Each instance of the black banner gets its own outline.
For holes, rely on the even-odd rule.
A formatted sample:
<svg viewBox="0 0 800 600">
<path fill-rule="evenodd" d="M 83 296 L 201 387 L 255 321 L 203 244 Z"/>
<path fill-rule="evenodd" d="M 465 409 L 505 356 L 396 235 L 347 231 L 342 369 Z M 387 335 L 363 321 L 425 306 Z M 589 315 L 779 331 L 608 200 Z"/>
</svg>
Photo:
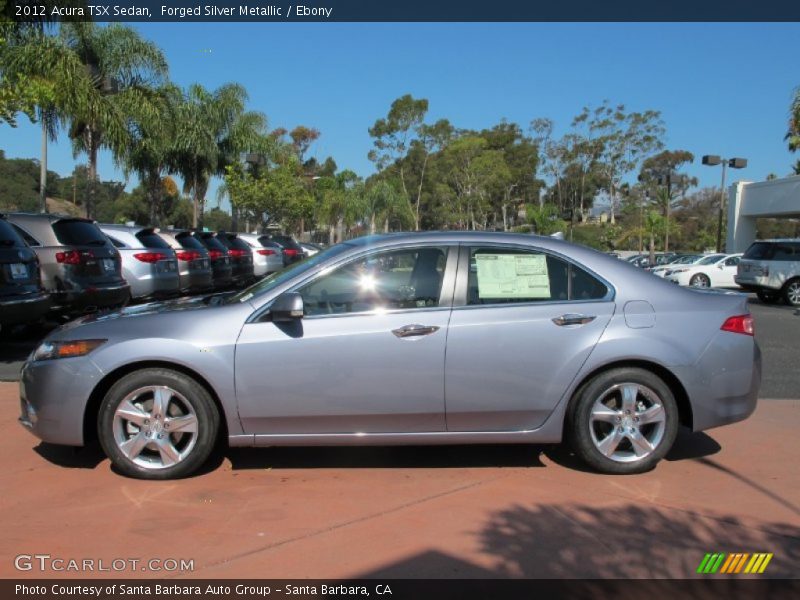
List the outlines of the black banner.
<svg viewBox="0 0 800 600">
<path fill-rule="evenodd" d="M 393 2 L 382 0 L 141 0 L 79 0 L 0 0 L 0 5 L 6 4 L 5 13 L 13 20 L 51 20 L 70 19 L 109 22 L 331 22 L 562 22 L 571 21 L 594 22 L 678 22 L 682 21 L 737 22 L 759 21 L 763 22 L 800 21 L 800 2 L 788 2 L 784 0 L 767 0 L 760 2 L 749 0 L 559 0 L 400 0 Z"/>
<path fill-rule="evenodd" d="M 426 580 L 369 579 L 361 580 L 193 580 L 185 579 L 163 580 L 1 580 L 0 585 L 0 598 L 22 600 L 212 600 L 217 599 L 260 600 L 280 598 L 323 598 L 327 600 L 352 600 L 363 598 L 400 600 L 425 598 L 469 600 L 531 598 L 568 598 L 576 600 L 602 600 L 609 597 L 618 600 L 647 598 L 651 600 L 682 598 L 701 599 L 751 600 L 755 598 L 784 599 L 800 597 L 800 580 L 743 579 L 717 576 L 713 578 L 685 580 Z"/>
</svg>

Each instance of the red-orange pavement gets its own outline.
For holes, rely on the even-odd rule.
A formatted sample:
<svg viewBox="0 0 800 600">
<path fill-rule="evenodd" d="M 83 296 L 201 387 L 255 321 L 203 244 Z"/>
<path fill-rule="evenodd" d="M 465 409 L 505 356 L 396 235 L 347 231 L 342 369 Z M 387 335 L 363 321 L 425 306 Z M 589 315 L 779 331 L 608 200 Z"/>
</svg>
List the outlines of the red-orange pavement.
<svg viewBox="0 0 800 600">
<path fill-rule="evenodd" d="M 800 448 L 800 401 L 762 401 L 751 420 L 704 434 L 682 434 L 670 457 L 653 472 L 634 477 L 610 477 L 584 472 L 564 450 L 523 446 L 398 448 L 296 448 L 230 451 L 203 475 L 176 482 L 141 482 L 116 475 L 97 449 L 74 450 L 42 445 L 17 424 L 17 385 L 0 383 L 0 513 L 3 519 L 0 540 L 0 577 L 86 576 L 92 573 L 16 571 L 13 558 L 21 554 L 48 554 L 53 557 L 102 560 L 108 566 L 114 558 L 194 559 L 194 571 L 183 576 L 222 578 L 462 577 L 691 577 L 706 551 L 775 553 L 764 576 L 800 577 L 800 478 L 796 464 Z M 124 571 L 110 576 L 174 577 L 178 574 Z"/>
</svg>

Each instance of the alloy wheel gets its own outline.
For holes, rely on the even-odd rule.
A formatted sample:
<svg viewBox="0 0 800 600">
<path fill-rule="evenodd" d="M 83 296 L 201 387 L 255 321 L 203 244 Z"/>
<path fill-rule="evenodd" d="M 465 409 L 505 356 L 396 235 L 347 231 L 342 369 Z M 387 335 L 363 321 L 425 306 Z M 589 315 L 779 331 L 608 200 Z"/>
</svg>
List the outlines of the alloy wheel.
<svg viewBox="0 0 800 600">
<path fill-rule="evenodd" d="M 175 466 L 189 456 L 195 446 L 198 436 L 198 419 L 194 407 L 182 394 L 167 386 L 146 386 L 135 390 L 124 397 L 115 410 L 113 421 L 113 437 L 118 448 L 130 461 L 141 467 L 149 469 L 162 469 Z"/>
<path fill-rule="evenodd" d="M 597 450 L 611 460 L 622 463 L 628 463 L 640 461 L 654 452 L 663 439 L 666 426 L 666 413 L 663 405 L 657 394 L 650 388 L 637 383 L 624 383 L 611 386 L 594 401 L 590 415 L 590 428 L 591 438 Z"/>
</svg>

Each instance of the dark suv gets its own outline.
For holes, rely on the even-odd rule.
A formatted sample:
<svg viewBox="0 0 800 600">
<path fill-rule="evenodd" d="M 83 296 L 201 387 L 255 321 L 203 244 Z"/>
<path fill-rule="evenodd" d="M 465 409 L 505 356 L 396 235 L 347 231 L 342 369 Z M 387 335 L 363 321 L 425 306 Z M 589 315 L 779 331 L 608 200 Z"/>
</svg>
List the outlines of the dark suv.
<svg viewBox="0 0 800 600">
<path fill-rule="evenodd" d="M 254 280 L 254 274 L 253 253 L 251 247 L 244 241 L 238 238 L 237 234 L 228 232 L 221 231 L 216 235 L 218 240 L 227 247 L 229 256 L 231 260 L 233 281 L 235 286 L 240 287 L 250 283 Z"/>
<path fill-rule="evenodd" d="M 30 249 L 12 225 L 6 221 L 6 215 L 0 214 L 0 325 L 11 325 L 36 322 L 48 312 L 51 304 L 50 298 L 41 285 L 39 263 L 34 251 Z"/>
<path fill-rule="evenodd" d="M 15 213 L 7 215 L 7 219 L 39 258 L 43 286 L 51 295 L 54 309 L 63 314 L 77 314 L 123 306 L 130 300 L 130 288 L 122 277 L 120 255 L 109 240 L 91 220 L 62 215 Z"/>
<path fill-rule="evenodd" d="M 231 260 L 227 248 L 217 237 L 216 233 L 204 231 L 195 231 L 192 235 L 205 246 L 208 252 L 213 274 L 213 283 L 215 289 L 220 290 L 229 288 L 233 282 L 233 276 Z"/>
</svg>

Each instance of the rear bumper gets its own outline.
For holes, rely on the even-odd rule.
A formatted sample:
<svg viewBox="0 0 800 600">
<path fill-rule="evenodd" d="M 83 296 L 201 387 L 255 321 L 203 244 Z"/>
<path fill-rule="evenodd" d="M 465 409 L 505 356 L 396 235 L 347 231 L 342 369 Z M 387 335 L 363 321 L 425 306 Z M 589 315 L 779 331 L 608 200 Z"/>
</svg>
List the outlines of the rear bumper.
<svg viewBox="0 0 800 600">
<path fill-rule="evenodd" d="M 52 292 L 54 304 L 59 311 L 69 314 L 78 314 L 92 311 L 98 309 L 119 307 L 125 305 L 130 299 L 130 286 L 126 283 L 121 284 L 101 285 L 83 288 L 79 290 Z"/>
<path fill-rule="evenodd" d="M 51 307 L 52 301 L 49 294 L 43 292 L 39 293 L 0 300 L 0 323 L 9 325 L 35 322 L 47 313 Z"/>
<path fill-rule="evenodd" d="M 692 412 L 692 431 L 700 431 L 744 420 L 750 416 L 756 408 L 762 373 L 761 349 L 751 336 L 721 331 L 712 342 L 694 366 L 675 368 L 674 371 L 686 389 L 690 400 Z"/>
<path fill-rule="evenodd" d="M 128 280 L 131 286 L 131 297 L 137 300 L 158 299 L 173 297 L 179 294 L 180 288 L 180 277 L 178 272 L 169 273 L 149 274 L 143 277 Z"/>
</svg>

